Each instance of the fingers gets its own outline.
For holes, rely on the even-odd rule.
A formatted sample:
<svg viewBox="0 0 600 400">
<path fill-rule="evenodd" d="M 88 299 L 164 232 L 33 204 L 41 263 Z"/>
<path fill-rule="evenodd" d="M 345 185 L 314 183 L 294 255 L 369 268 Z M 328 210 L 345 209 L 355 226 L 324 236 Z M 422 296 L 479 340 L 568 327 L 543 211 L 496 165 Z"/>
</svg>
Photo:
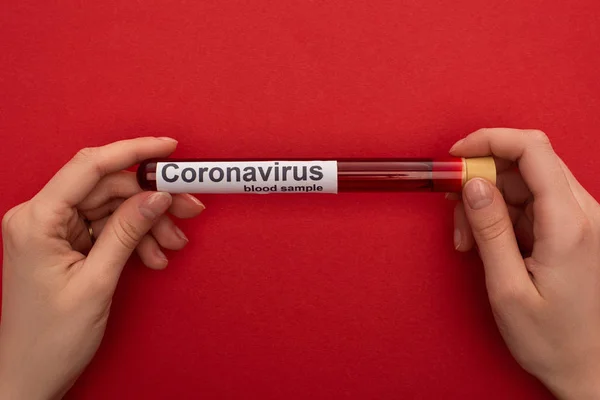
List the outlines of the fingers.
<svg viewBox="0 0 600 400">
<path fill-rule="evenodd" d="M 83 149 L 60 170 L 36 196 L 36 200 L 53 207 L 74 207 L 86 198 L 104 176 L 126 169 L 148 158 L 165 157 L 171 154 L 175 149 L 177 142 L 169 138 L 154 138 L 148 137 L 119 141 L 102 147 Z"/>
<path fill-rule="evenodd" d="M 127 171 L 121 171 L 107 175 L 102 178 L 87 196 L 79 203 L 77 207 L 82 210 L 93 209 L 99 207 L 113 199 L 120 198 L 128 198 L 143 191 L 139 186 L 136 179 L 135 173 Z"/>
<path fill-rule="evenodd" d="M 78 217 L 76 225 L 73 230 L 68 239 L 71 244 L 71 246 L 74 250 L 84 254 L 88 252 L 92 245 L 92 243 L 89 232 L 88 228 L 82 219 Z"/>
<path fill-rule="evenodd" d="M 516 207 L 511 205 L 507 205 L 510 220 L 513 226 L 519 247 L 523 251 L 530 253 L 533 246 L 533 223 L 521 207 Z M 466 215 L 463 202 L 459 201 L 455 206 L 454 213 L 454 241 L 455 249 L 461 252 L 466 252 L 471 250 L 475 243 L 473 236 L 472 230 Z"/>
<path fill-rule="evenodd" d="M 195 197 L 189 194 L 177 194 L 173 196 L 173 203 L 169 211 L 172 215 L 178 218 L 185 219 L 196 217 L 198 215 L 205 209 L 205 206 Z"/>
<path fill-rule="evenodd" d="M 492 154 L 503 159 L 518 162 L 519 169 L 526 184 L 535 197 L 549 197 L 568 202 L 572 202 L 568 183 L 557 156 L 554 152 L 547 137 L 540 131 L 525 131 L 513 129 L 495 128 L 497 129 L 483 129 L 471 134 L 464 139 L 456 143 L 450 151 L 453 155 L 468 157 L 483 156 Z"/>
<path fill-rule="evenodd" d="M 149 267 L 154 269 L 155 262 L 151 266 L 144 261 L 156 258 L 148 253 L 157 253 L 162 258 L 166 258 L 164 254 L 159 254 L 155 251 L 160 249 L 160 247 L 170 250 L 182 250 L 189 241 L 187 237 L 175 223 L 166 215 L 162 215 L 157 221 L 152 228 L 146 235 L 151 240 L 143 239 L 138 246 L 136 250 L 142 260 Z M 101 235 L 104 228 L 110 217 L 106 217 L 92 223 L 92 228 L 94 232 L 94 236 L 97 237 Z M 150 247 L 148 245 L 155 242 L 156 246 Z M 150 251 L 145 250 L 150 248 Z"/>
<path fill-rule="evenodd" d="M 189 241 L 185 234 L 174 223 L 168 216 L 164 215 L 152 228 L 151 233 L 162 247 L 171 250 L 181 250 Z"/>
<path fill-rule="evenodd" d="M 153 226 L 148 234 L 142 240 L 136 249 L 136 251 L 145 265 L 154 269 L 161 269 L 167 266 L 162 264 L 166 257 L 162 252 L 160 247 L 170 250 L 181 250 L 189 241 L 185 234 L 175 224 L 167 215 L 162 215 Z M 95 237 L 101 235 L 109 218 L 106 217 L 92 223 L 92 227 Z"/>
<path fill-rule="evenodd" d="M 528 188 L 519 172 L 514 170 L 508 170 L 497 175 L 497 186 L 507 203 L 513 205 L 522 205 L 532 199 L 532 193 Z"/>
<path fill-rule="evenodd" d="M 204 205 L 192 196 L 187 194 L 177 194 L 172 195 L 173 201 L 171 206 L 167 212 L 180 219 L 187 219 L 196 217 L 205 209 Z M 109 202 L 101 205 L 95 209 L 83 210 L 81 212 L 86 218 L 93 221 L 102 219 L 113 213 L 125 200 L 124 198 L 118 198 L 107 201 Z"/>
<path fill-rule="evenodd" d="M 578 222 L 583 216 L 583 211 L 572 191 L 558 157 L 554 152 L 547 138 L 541 131 L 525 131 L 510 129 L 483 129 L 472 134 L 457 143 L 451 150 L 451 154 L 471 157 L 491 154 L 518 163 L 519 171 L 524 181 L 534 198 L 534 212 L 536 216 L 534 227 L 541 253 L 553 258 L 553 252 L 558 244 L 576 234 L 579 227 Z"/>
<path fill-rule="evenodd" d="M 105 226 L 88 255 L 84 265 L 85 272 L 93 282 L 112 291 L 116 286 L 122 270 L 125 264 L 133 252 L 153 226 L 168 209 L 172 203 L 172 198 L 170 194 L 161 192 L 148 192 L 133 196 L 122 204 L 108 220 Z"/>
<path fill-rule="evenodd" d="M 559 161 L 567 179 L 573 193 L 578 202 L 584 209 L 588 210 L 593 209 L 596 202 L 595 200 L 579 182 L 575 177 L 568 167 L 560 157 Z"/>
<path fill-rule="evenodd" d="M 96 220 L 105 217 L 114 211 L 125 199 L 143 191 L 139 186 L 136 179 L 135 174 L 127 171 L 122 171 L 105 176 L 82 202 L 78 204 L 77 208 L 90 220 Z M 203 211 L 205 207 L 198 199 L 189 194 L 177 194 L 173 196 L 173 202 L 169 212 L 178 218 L 193 218 Z"/>
<path fill-rule="evenodd" d="M 166 256 L 160 248 L 159 244 L 155 238 L 150 235 L 146 235 L 140 242 L 136 249 L 138 255 L 143 264 L 152 269 L 159 270 L 165 269 L 168 264 L 168 260 Z"/>
<path fill-rule="evenodd" d="M 469 251 L 474 246 L 474 240 L 471 227 L 468 222 L 463 203 L 462 202 L 458 202 L 455 207 L 454 212 L 454 245 L 456 250 L 463 252 Z"/>
<path fill-rule="evenodd" d="M 88 210 L 82 208 L 81 212 L 88 220 L 93 221 L 99 220 L 108 216 L 112 214 L 125 200 L 124 198 L 115 198 L 100 206 L 96 208 Z"/>
<path fill-rule="evenodd" d="M 460 193 L 449 192 L 451 193 L 445 193 L 445 198 L 448 200 L 452 200 L 454 201 L 462 199 Z"/>
<path fill-rule="evenodd" d="M 498 174 L 497 177 L 496 185 L 502 194 L 508 204 L 515 205 L 521 205 L 531 200 L 532 195 L 518 171 L 512 170 L 507 170 Z M 458 193 L 446 193 L 446 199 L 451 200 L 460 200 L 462 196 Z"/>
<path fill-rule="evenodd" d="M 511 219 L 513 219 L 513 223 L 515 234 L 521 250 L 528 253 L 531 253 L 533 249 L 534 243 L 533 222 L 528 217 L 526 212 L 519 210 L 518 214 L 516 213 L 514 219 L 511 215 Z"/>
<path fill-rule="evenodd" d="M 519 249 L 507 207 L 498 189 L 485 180 L 476 178 L 470 181 L 464 186 L 463 194 L 465 215 L 472 229 L 474 239 L 478 246 L 481 258 L 484 264 L 488 289 L 490 296 L 501 295 L 507 291 L 517 291 L 521 293 L 528 293 L 534 288 Z"/>
</svg>

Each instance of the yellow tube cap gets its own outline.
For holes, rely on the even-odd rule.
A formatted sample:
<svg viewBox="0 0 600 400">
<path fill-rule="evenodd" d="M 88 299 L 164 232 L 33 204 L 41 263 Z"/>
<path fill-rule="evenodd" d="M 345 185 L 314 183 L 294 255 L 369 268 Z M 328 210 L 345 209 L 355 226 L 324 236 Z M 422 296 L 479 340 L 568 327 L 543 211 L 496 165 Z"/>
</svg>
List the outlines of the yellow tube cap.
<svg viewBox="0 0 600 400">
<path fill-rule="evenodd" d="M 482 178 L 487 180 L 496 186 L 496 178 L 497 174 L 496 167 L 493 157 L 489 156 L 485 157 L 465 158 L 465 172 L 464 176 L 463 185 L 471 179 L 476 178 Z"/>
</svg>

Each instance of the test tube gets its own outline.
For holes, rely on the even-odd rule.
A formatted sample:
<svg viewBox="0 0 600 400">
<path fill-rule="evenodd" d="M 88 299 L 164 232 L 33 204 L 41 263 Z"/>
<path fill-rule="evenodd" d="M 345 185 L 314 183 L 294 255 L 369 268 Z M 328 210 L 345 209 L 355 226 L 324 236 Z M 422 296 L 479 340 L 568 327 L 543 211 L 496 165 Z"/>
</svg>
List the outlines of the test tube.
<svg viewBox="0 0 600 400">
<path fill-rule="evenodd" d="M 324 159 L 306 160 L 290 159 L 275 160 L 253 159 L 236 160 L 226 159 L 197 159 L 169 158 L 146 160 L 139 165 L 137 172 L 137 179 L 141 189 L 174 193 L 198 193 L 215 194 L 238 193 L 255 194 L 278 193 L 333 193 L 356 192 L 460 192 L 466 182 L 475 177 L 485 178 L 495 185 L 496 181 L 496 170 L 493 157 L 466 158 L 448 157 L 444 158 L 406 158 Z"/>
</svg>

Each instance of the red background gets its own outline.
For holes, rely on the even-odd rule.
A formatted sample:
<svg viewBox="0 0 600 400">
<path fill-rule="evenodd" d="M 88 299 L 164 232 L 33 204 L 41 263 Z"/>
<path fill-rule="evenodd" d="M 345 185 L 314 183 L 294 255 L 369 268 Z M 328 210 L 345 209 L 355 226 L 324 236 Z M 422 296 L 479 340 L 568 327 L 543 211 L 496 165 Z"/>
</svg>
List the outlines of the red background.
<svg viewBox="0 0 600 400">
<path fill-rule="evenodd" d="M 4 1 L 0 7 L 0 110 L 2 211 L 29 198 L 80 148 L 142 135 L 169 135 L 181 141 L 175 156 L 238 157 L 444 156 L 453 141 L 480 127 L 505 126 L 543 129 L 582 183 L 595 195 L 599 195 L 598 127 L 600 123 L 600 2 L 595 0 L 553 1 L 531 0 L 407 0 L 115 1 Z M 192 243 L 182 252 L 170 255 L 170 266 L 163 272 L 147 270 L 135 259 L 128 265 L 118 288 L 105 340 L 95 360 L 70 393 L 71 399 L 235 399 L 395 399 L 399 398 L 454 399 L 548 399 L 550 394 L 512 360 L 495 327 L 487 301 L 480 262 L 473 254 L 461 255 L 452 250 L 452 206 L 436 193 L 273 196 L 203 196 L 207 209 L 200 219 L 182 224 Z"/>
</svg>

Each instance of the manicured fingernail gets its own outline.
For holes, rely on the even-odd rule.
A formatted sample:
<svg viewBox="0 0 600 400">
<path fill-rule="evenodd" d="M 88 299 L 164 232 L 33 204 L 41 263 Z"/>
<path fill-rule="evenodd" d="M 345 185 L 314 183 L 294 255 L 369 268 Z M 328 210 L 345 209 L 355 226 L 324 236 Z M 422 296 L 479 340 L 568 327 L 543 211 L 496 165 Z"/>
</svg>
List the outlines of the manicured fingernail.
<svg viewBox="0 0 600 400">
<path fill-rule="evenodd" d="M 187 242 L 190 240 L 187 237 L 179 227 L 175 226 L 174 229 L 175 232 L 178 237 L 183 240 Z"/>
<path fill-rule="evenodd" d="M 166 264 L 168 263 L 168 259 L 164 253 L 159 249 L 156 249 L 155 252 L 156 256 L 162 261 Z"/>
<path fill-rule="evenodd" d="M 493 199 L 493 194 L 491 186 L 488 182 L 480 178 L 476 178 L 471 180 L 465 185 L 464 190 L 467 198 L 467 202 L 471 209 L 477 210 L 488 206 L 492 203 Z"/>
<path fill-rule="evenodd" d="M 157 192 L 149 196 L 140 204 L 139 209 L 141 214 L 145 217 L 149 219 L 154 219 L 160 215 L 167 211 L 172 201 L 171 195 L 169 193 L 161 192 Z"/>
<path fill-rule="evenodd" d="M 177 143 L 179 142 L 175 139 L 168 137 L 159 137 L 156 139 L 172 142 Z"/>
<path fill-rule="evenodd" d="M 187 197 L 193 202 L 197 205 L 201 207 L 204 209 L 206 208 L 204 204 L 194 196 L 189 194 L 187 194 Z"/>
<path fill-rule="evenodd" d="M 458 141 L 451 147 L 449 151 L 452 152 L 459 146 L 463 143 L 465 139 L 463 138 Z"/>
<path fill-rule="evenodd" d="M 447 200 L 456 201 L 460 199 L 460 195 L 456 193 L 450 192 L 451 193 L 446 193 L 445 197 Z"/>
<path fill-rule="evenodd" d="M 459 229 L 455 229 L 454 232 L 454 245 L 456 250 L 458 250 L 460 246 L 462 241 L 462 237 Z"/>
</svg>

